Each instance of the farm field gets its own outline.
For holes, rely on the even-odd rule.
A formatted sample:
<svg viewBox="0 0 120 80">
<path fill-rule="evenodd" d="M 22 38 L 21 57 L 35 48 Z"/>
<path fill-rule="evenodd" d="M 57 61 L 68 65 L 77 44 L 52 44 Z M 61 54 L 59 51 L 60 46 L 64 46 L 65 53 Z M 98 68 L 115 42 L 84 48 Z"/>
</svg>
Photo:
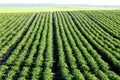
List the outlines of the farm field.
<svg viewBox="0 0 120 80">
<path fill-rule="evenodd" d="M 52 6 L 54 7 L 51 6 L 49 7 L 0 7 L 0 13 L 17 13 L 30 12 L 46 12 L 50 11 L 48 12 L 61 11 L 72 11 L 85 10 L 119 10 L 119 8 L 111 8 L 107 7 L 109 8 L 97 7 L 86 7 L 72 6 Z"/>
<path fill-rule="evenodd" d="M 10 13 L 0 13 L 0 80 L 120 80 L 120 11 L 118 10 L 78 10 L 76 11 L 62 11 L 32 12 Z"/>
</svg>

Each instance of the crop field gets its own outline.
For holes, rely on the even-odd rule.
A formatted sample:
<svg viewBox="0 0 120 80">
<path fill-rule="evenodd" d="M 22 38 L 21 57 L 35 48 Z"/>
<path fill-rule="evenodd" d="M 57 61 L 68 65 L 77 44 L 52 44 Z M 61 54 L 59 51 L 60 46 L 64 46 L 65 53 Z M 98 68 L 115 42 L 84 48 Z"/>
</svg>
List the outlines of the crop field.
<svg viewBox="0 0 120 80">
<path fill-rule="evenodd" d="M 48 12 L 61 11 L 73 11 L 84 10 L 82 11 L 87 10 L 120 10 L 119 8 L 108 8 L 94 7 L 86 7 L 72 6 L 52 6 L 54 7 L 51 6 L 49 7 L 0 7 L 0 13 L 14 13 L 12 12 L 17 13 L 30 12 Z"/>
<path fill-rule="evenodd" d="M 31 12 L 11 13 L 0 13 L 0 80 L 120 80 L 120 10 L 80 10 L 78 11 L 64 11 L 42 12 Z"/>
</svg>

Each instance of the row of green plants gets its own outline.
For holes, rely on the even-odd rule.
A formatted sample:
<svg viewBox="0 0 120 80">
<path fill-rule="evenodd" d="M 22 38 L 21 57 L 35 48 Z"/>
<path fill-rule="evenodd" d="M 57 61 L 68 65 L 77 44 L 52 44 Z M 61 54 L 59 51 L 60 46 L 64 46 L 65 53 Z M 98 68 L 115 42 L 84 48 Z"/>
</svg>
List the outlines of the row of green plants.
<svg viewBox="0 0 120 80">
<path fill-rule="evenodd" d="M 0 80 L 24 80 L 28 79 L 33 80 L 40 80 L 38 79 L 47 80 L 53 80 L 56 74 L 53 69 L 54 64 L 54 54 L 53 50 L 54 46 L 53 35 L 56 34 L 55 37 L 57 41 L 57 50 L 56 54 L 58 54 L 58 59 L 57 68 L 59 72 L 58 73 L 61 80 L 120 80 L 119 74 L 114 71 L 115 70 L 112 71 L 113 68 L 118 70 L 119 72 L 120 70 L 120 46 L 119 44 L 120 42 L 117 35 L 119 34 L 119 30 L 113 30 L 113 32 L 112 33 L 112 29 L 120 29 L 116 27 L 118 26 L 112 27 L 112 21 L 115 25 L 118 22 L 117 18 L 115 23 L 113 19 L 110 18 L 114 16 L 114 12 L 110 14 L 105 16 L 105 12 L 103 13 L 98 11 L 94 12 L 86 11 L 59 11 L 57 12 L 51 12 L 29 13 L 23 13 L 10 15 L 5 17 L 5 20 L 1 21 L 1 24 L 3 24 L 7 21 L 11 19 L 12 19 L 5 27 L 1 27 L 0 32 L 1 36 L 0 37 L 0 58 L 2 61 L 2 56 L 4 56 L 11 47 L 11 46 L 15 45 L 15 42 L 21 38 L 19 42 L 15 48 L 10 52 L 9 51 L 8 57 L 4 60 L 5 61 L 0 63 Z M 28 31 L 24 34 L 21 34 L 26 30 Z M 103 19 L 99 19 L 99 17 L 103 17 Z M 53 29 L 54 27 L 55 32 L 54 34 L 53 31 L 54 33 Z M 53 19 L 55 23 L 54 25 L 53 23 Z M 114 33 L 116 35 L 110 35 Z M 94 21 L 91 20 L 92 17 Z M 111 22 L 109 25 L 109 21 Z M 94 22 L 97 21 L 97 23 Z M 102 27 L 99 26 L 102 25 Z M 99 23 L 100 25 L 97 24 Z"/>
<path fill-rule="evenodd" d="M 93 13 L 89 13 L 88 11 L 87 15 L 93 19 L 93 20 L 97 22 L 98 25 L 100 25 L 100 27 L 110 34 L 112 36 L 117 39 L 120 39 L 119 35 L 119 31 L 117 31 L 118 29 L 114 27 L 116 25 L 112 25 L 106 21 L 109 21 L 103 18 L 105 17 L 100 16 L 102 17 L 100 18 L 97 14 Z"/>
<path fill-rule="evenodd" d="M 100 56 L 96 54 L 96 53 L 89 44 L 89 43 L 86 42 L 86 38 L 85 40 L 84 38 L 82 35 L 81 36 L 79 32 L 80 37 L 79 35 L 78 37 L 73 35 L 78 35 L 76 33 L 79 31 L 77 30 L 75 25 L 71 22 L 74 27 L 72 30 L 72 27 L 70 27 L 71 29 L 70 30 L 72 34 L 74 37 L 73 41 L 75 39 L 76 44 L 77 44 L 81 45 L 79 46 L 78 47 L 82 53 L 82 54 L 84 57 L 90 69 L 90 71 L 86 71 L 85 69 L 85 73 L 88 73 L 91 71 L 93 71 L 90 73 L 93 73 L 96 75 L 94 76 L 95 75 L 91 74 L 91 77 L 89 73 L 89 76 L 87 76 L 89 77 L 85 76 L 87 80 L 88 79 L 91 78 L 92 79 L 96 79 L 97 76 L 99 79 L 106 79 L 107 80 L 108 79 L 106 75 L 100 70 L 99 69 L 99 68 L 103 70 L 104 72 L 106 68 L 107 71 L 109 67 L 107 65 L 100 57 Z M 87 51 L 87 49 L 91 50 L 91 52 L 89 51 Z M 80 38 L 81 38 L 81 40 L 77 39 Z M 75 33 L 74 31 L 75 28 Z M 68 21 L 70 21 L 69 19 Z M 68 24 L 70 24 L 69 22 Z M 71 42 L 73 42 L 72 40 Z M 85 47 L 84 45 L 85 43 Z M 89 56 L 89 60 L 88 58 Z M 104 67 L 103 65 L 104 63 Z M 83 70 L 82 68 L 81 70 Z M 87 74 L 83 74 L 85 75 Z M 80 43 L 82 44 L 79 44 Z M 99 58 L 96 58 L 97 57 Z M 99 67 L 100 66 L 102 67 Z"/>
<path fill-rule="evenodd" d="M 66 80 L 71 80 L 72 79 L 72 75 L 69 70 L 68 66 L 65 59 L 65 54 L 63 44 L 61 35 L 59 27 L 60 24 L 58 24 L 58 18 L 57 13 L 54 13 L 55 26 L 56 32 L 57 44 L 57 48 L 58 54 L 57 52 L 58 56 L 58 59 L 59 57 L 58 62 L 59 72 L 61 76 L 61 79 Z"/>
<path fill-rule="evenodd" d="M 18 50 L 19 49 L 18 53 L 12 53 L 4 65 L 8 65 L 10 66 L 6 69 L 4 69 L 7 74 L 0 77 L 3 79 L 5 75 L 5 79 L 7 80 L 11 79 L 24 80 L 29 79 L 36 80 L 40 79 L 47 80 L 52 80 L 54 75 L 52 71 L 53 63 L 53 54 L 52 50 L 53 46 L 52 37 L 52 13 L 40 13 L 39 15 L 38 13 L 34 21 L 30 27 L 28 31 L 21 42 L 22 42 L 20 46 L 19 44 Z M 11 59 L 12 57 L 12 61 Z M 4 72 L 3 70 L 2 72 Z"/>
<path fill-rule="evenodd" d="M 39 41 L 40 37 L 36 37 L 41 33 L 42 26 L 41 29 L 39 25 L 40 23 L 39 24 L 40 20 L 44 19 L 41 17 L 42 16 L 44 15 L 42 14 L 39 14 L 34 21 L 32 25 L 31 24 L 31 28 L 33 26 L 34 27 L 34 31 L 32 31 L 31 36 L 30 35 L 29 39 L 27 43 L 29 43 L 25 45 L 26 49 L 25 56 L 23 59 L 22 64 L 21 62 L 22 66 L 21 70 L 22 70 L 19 74 L 18 80 L 22 80 L 29 79 L 32 77 L 29 77 L 29 76 L 31 72 L 32 67 L 31 66 L 33 65 L 35 58 L 34 56 L 37 52 L 37 46 L 39 45 Z M 40 17 L 39 15 L 40 15 L 41 15 Z"/>
<path fill-rule="evenodd" d="M 80 19 L 83 20 L 84 20 L 84 25 L 85 23 L 86 27 L 84 27 L 87 32 L 91 35 L 93 36 L 93 37 L 97 42 L 98 43 L 102 46 L 104 46 L 104 48 L 110 52 L 118 59 L 120 58 L 120 54 L 118 53 L 120 53 L 120 49 L 119 48 L 115 48 L 117 47 L 113 45 L 115 44 L 112 44 L 108 41 L 104 39 L 105 38 L 101 36 L 97 33 L 99 32 L 95 32 L 95 28 L 94 30 L 92 26 L 94 26 L 94 24 L 91 24 L 91 21 L 85 17 L 81 15 Z M 85 18 L 82 18 L 83 17 Z M 86 24 L 87 24 L 87 25 L 86 26 Z M 90 25 L 90 26 L 89 27 L 89 25 Z"/>
<path fill-rule="evenodd" d="M 6 34 L 2 33 L 3 34 L 0 39 L 1 46 L 0 47 L 1 48 L 5 47 L 3 46 L 10 44 L 6 42 L 11 42 L 9 41 L 13 39 L 13 36 L 17 35 L 17 32 L 18 34 L 21 29 L 22 31 L 22 27 L 24 29 L 23 27 L 26 27 L 24 26 L 27 21 L 28 21 L 29 17 L 25 16 L 22 17 L 16 21 L 18 21 L 19 22 L 14 22 L 12 26 L 11 24 L 11 29 L 10 30 L 5 32 L 5 33 Z M 4 29 L 3 32 L 5 31 Z M 22 24 L 21 25 L 21 23 L 22 23 Z"/>
<path fill-rule="evenodd" d="M 108 23 L 112 25 L 110 26 L 114 26 L 111 28 L 115 28 L 115 30 L 119 32 L 120 27 L 119 29 L 120 26 L 119 23 L 120 25 L 119 20 L 120 20 L 119 15 L 111 12 L 107 12 L 106 11 L 107 15 L 105 15 L 105 12 L 99 12 L 99 14 L 101 15 L 98 15 L 103 17 L 103 21 L 104 20 Z M 94 12 L 97 13 L 98 13 L 98 12 Z M 117 13 L 117 12 L 116 11 L 116 13 Z"/>
<path fill-rule="evenodd" d="M 6 62 L 1 65 L 8 65 L 8 69 L 6 69 L 8 70 L 4 69 L 5 71 L 0 72 L 4 74 L 2 75 L 1 76 L 2 80 L 4 77 L 5 76 L 6 79 L 11 79 L 12 80 L 16 73 L 19 71 L 21 63 L 24 61 L 24 58 L 28 49 L 30 45 L 29 43 L 30 43 L 30 38 L 31 36 L 31 40 L 33 36 L 29 34 L 33 32 L 31 31 L 36 29 L 34 25 L 35 23 L 36 20 L 37 22 L 37 17 L 36 19 L 33 23 L 33 24 L 29 29 L 25 36 L 24 35 L 21 36 L 24 36 L 24 37 L 20 43 L 18 45 L 7 59 L 8 60 L 4 61 Z M 33 19 L 33 17 L 35 14 L 32 16 L 31 17 L 29 21 Z M 5 73 L 3 72 L 8 72 L 6 73 L 8 74 L 4 75 Z M 28 39 L 29 41 L 27 41 Z M 12 75 L 11 73 L 12 71 Z"/>
<path fill-rule="evenodd" d="M 105 56 L 107 57 L 110 56 L 110 57 L 116 59 L 114 56 L 111 55 L 111 53 L 104 49 L 104 48 L 100 47 L 100 45 L 94 39 L 92 39 L 92 35 L 89 34 L 88 33 L 87 31 L 85 31 L 85 29 L 84 29 L 86 26 L 85 24 L 83 24 L 83 22 L 80 22 L 83 21 L 80 17 L 78 17 L 78 15 L 75 15 L 75 13 L 74 12 L 72 13 L 72 12 L 70 14 L 71 15 L 74 21 L 74 20 L 76 25 L 79 25 L 77 26 L 81 33 L 82 33 L 82 35 L 84 35 L 85 37 L 90 43 L 92 43 L 93 46 L 95 46 L 97 48 L 97 50 L 101 51 L 101 53 L 103 53 L 100 55 Z M 115 79 L 119 79 L 119 76 L 113 72 L 107 69 L 109 69 L 109 66 L 108 65 L 106 65 L 106 68 L 104 66 L 103 67 L 100 67 L 101 70 L 103 70 L 104 73 L 107 74 L 107 75 L 110 79 L 112 79 L 112 77 L 114 77 Z M 102 59 L 96 60 L 98 64 L 100 66 L 100 64 L 104 63 L 104 61 Z M 116 68 L 119 68 L 118 66 L 119 66 L 119 64 L 117 64 Z M 114 62 L 115 60 L 113 61 L 113 64 L 116 64 L 116 63 Z M 109 76 L 114 73 L 114 75 L 113 76 Z M 109 75 L 106 72 L 109 72 Z M 102 51 L 106 51 L 106 53 Z M 84 43 L 85 41 L 81 42 Z M 98 55 L 98 53 L 95 54 Z M 102 57 L 99 55 L 99 57 Z M 97 56 L 96 56 L 96 59 L 97 59 Z M 111 61 L 111 59 L 108 58 Z M 104 54 L 104 55 L 102 55 L 102 54 Z M 103 68 L 103 69 L 101 69 L 101 68 Z M 94 53 L 95 53 L 95 50 Z M 102 63 L 99 62 L 102 62 Z M 92 54 L 94 54 L 92 53 Z M 106 54 L 106 53 L 108 53 Z M 88 59 L 86 58 L 86 59 Z M 106 69 L 106 68 L 108 68 Z M 100 72 L 101 73 L 101 71 Z M 108 79 L 106 78 L 106 79 Z M 80 14 L 79 14 L 80 15 Z M 96 45 L 95 45 L 96 44 Z M 87 46 L 86 46 L 87 47 Z M 103 49 L 103 50 L 102 50 Z M 83 50 L 82 50 L 83 51 Z M 94 57 L 95 58 L 95 57 Z M 104 68 L 105 68 L 105 69 Z M 110 72 L 109 71 L 110 71 Z M 110 72 L 111 72 L 111 73 Z M 100 75 L 99 75 L 100 76 Z M 101 79 L 102 79 L 102 78 Z M 104 79 L 104 78 L 103 78 Z M 114 79 L 113 79 L 114 80 Z"/>
<path fill-rule="evenodd" d="M 119 21 L 120 19 L 120 18 L 118 14 L 116 14 L 117 12 L 116 10 L 116 13 L 113 13 L 109 11 L 110 12 L 103 12 L 97 11 L 99 12 L 95 12 L 100 14 L 100 16 L 101 16 L 105 19 L 109 21 L 106 21 L 116 28 L 117 31 L 119 32 L 120 27 L 119 29 L 120 24 L 119 26 L 120 23 Z M 106 15 L 105 13 L 106 13 L 108 14 Z"/>
<path fill-rule="evenodd" d="M 13 45 L 14 45 L 15 41 L 16 42 L 19 37 L 21 37 L 21 35 L 25 29 L 26 29 L 28 24 L 29 24 L 30 20 L 31 18 L 32 20 L 32 18 L 34 15 L 30 18 L 27 17 L 26 16 L 26 20 L 22 22 L 24 23 L 21 24 L 21 26 L 17 26 L 16 24 L 16 26 L 12 26 L 14 29 L 14 27 L 17 28 L 19 28 L 14 30 L 10 29 L 11 30 L 7 31 L 9 33 L 7 33 L 0 38 L 1 45 L 0 46 L 0 54 L 1 52 L 0 56 L 2 57 L 4 53 L 5 54 L 9 48 Z M 28 21 L 28 19 L 29 19 L 29 20 Z M 25 23 L 25 21 L 26 21 L 26 22 Z M 14 36 L 14 37 L 13 38 L 13 36 Z"/>
<path fill-rule="evenodd" d="M 69 40 L 66 38 L 70 36 L 68 35 L 66 35 L 66 32 L 64 28 L 66 27 L 66 24 L 64 22 L 63 15 L 62 17 L 59 11 L 58 14 L 59 22 L 58 20 L 59 24 L 62 24 L 59 26 L 61 35 L 63 42 L 64 45 L 63 45 L 65 53 L 66 61 L 70 71 L 73 76 L 73 79 L 80 80 L 84 80 L 84 79 L 83 75 L 77 67 L 76 60 L 76 59 L 73 55 L 73 51 L 69 43 Z M 69 34 L 70 34 L 70 33 L 69 32 Z M 72 37 L 70 37 L 70 38 L 71 38 Z"/>
<path fill-rule="evenodd" d="M 14 13 L 13 14 L 7 13 L 0 13 L 0 26 L 1 28 L 5 26 L 2 25 L 4 25 L 8 22 L 13 19 L 18 15 Z"/>
</svg>

